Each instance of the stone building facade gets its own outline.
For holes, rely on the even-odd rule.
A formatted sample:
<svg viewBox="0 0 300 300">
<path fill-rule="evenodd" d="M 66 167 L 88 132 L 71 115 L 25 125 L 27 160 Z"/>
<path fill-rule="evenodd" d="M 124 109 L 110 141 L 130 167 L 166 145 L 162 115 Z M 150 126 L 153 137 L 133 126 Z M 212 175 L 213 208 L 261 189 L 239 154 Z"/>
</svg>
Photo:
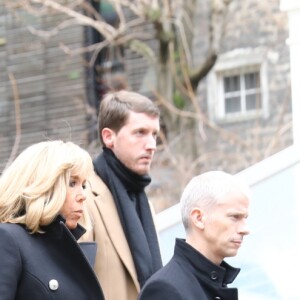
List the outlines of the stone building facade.
<svg viewBox="0 0 300 300">
<path fill-rule="evenodd" d="M 197 93 L 197 97 L 202 109 L 214 126 L 196 127 L 177 140 L 178 145 L 183 149 L 188 147 L 189 141 L 197 139 L 198 146 L 202 153 L 199 159 L 193 161 L 184 156 L 179 158 L 173 166 L 165 168 L 163 172 L 160 167 L 152 169 L 155 181 L 153 192 L 157 211 L 178 202 L 182 190 L 192 175 L 214 169 L 223 170 L 234 174 L 275 153 L 285 148 L 293 143 L 292 124 L 292 109 L 290 79 L 290 55 L 287 40 L 289 35 L 288 30 L 288 22 L 286 13 L 281 11 L 279 0 L 262 1 L 254 0 L 246 1 L 232 1 L 227 17 L 227 21 L 218 59 L 215 65 L 206 78 L 200 83 Z M 199 1 L 196 17 L 193 23 L 195 34 L 192 51 L 194 65 L 200 64 L 207 54 L 208 48 L 208 25 L 209 7 L 205 1 Z M 159 161 L 164 154 L 158 152 L 157 157 Z"/>
<path fill-rule="evenodd" d="M 221 168 L 231 172 L 236 172 L 249 166 L 292 144 L 292 123 L 290 85 L 290 71 L 289 48 L 287 44 L 288 32 L 288 24 L 286 14 L 280 10 L 279 0 L 265 1 L 250 0 L 246 1 L 233 1 L 227 17 L 227 23 L 221 49 L 221 53 L 214 67 L 199 88 L 199 99 L 210 119 L 222 128 L 236 134 L 240 139 L 239 143 L 223 141 L 220 136 L 211 131 L 206 134 L 211 138 L 209 143 L 202 144 L 206 151 L 215 153 L 213 162 L 208 168 Z M 196 37 L 194 45 L 194 56 L 195 63 L 202 57 L 200 48 L 206 49 Z M 196 28 L 198 37 L 205 35 L 205 26 Z M 205 10 L 199 9 L 200 13 L 205 14 Z M 225 160 L 223 154 L 229 154 Z"/>
<path fill-rule="evenodd" d="M 34 17 L 21 11 L 12 12 L 7 9 L 5 2 L 0 1 L 0 38 L 1 42 L 0 49 L 0 131 L 0 169 L 2 170 L 12 156 L 32 143 L 47 139 L 70 139 L 81 144 L 86 142 L 87 115 L 86 111 L 84 70 L 81 56 L 68 58 L 59 47 L 59 43 L 63 40 L 66 46 L 82 44 L 82 27 L 76 26 L 63 30 L 60 34 L 46 41 L 39 38 L 29 32 L 29 26 L 42 30 L 53 25 L 64 17 L 58 15 L 56 19 Z"/>
<path fill-rule="evenodd" d="M 214 67 L 198 87 L 197 97 L 202 109 L 216 126 L 212 128 L 204 128 L 206 139 L 199 135 L 199 127 L 186 134 L 178 143 L 186 143 L 191 139 L 196 139 L 203 154 L 193 171 L 200 172 L 210 169 L 220 169 L 234 173 L 292 144 L 289 49 L 286 43 L 288 35 L 287 13 L 280 11 L 279 0 L 262 1 L 258 0 L 233 0 L 229 10 L 219 57 Z M 9 1 L 0 1 L 0 134 L 0 170 L 4 168 L 14 150 L 18 152 L 31 143 L 46 139 L 62 138 L 72 140 L 93 151 L 98 151 L 90 148 L 91 136 L 91 127 L 95 127 L 95 112 L 91 104 L 91 78 L 87 70 L 83 56 L 68 56 L 60 48 L 61 43 L 71 48 L 83 45 L 87 39 L 87 30 L 77 25 L 63 29 L 59 34 L 47 39 L 42 39 L 30 33 L 28 28 L 43 29 L 51 28 L 65 17 L 61 15 L 40 18 L 18 11 L 12 12 L 5 7 Z M 129 50 L 124 48 L 124 68 L 122 75 L 130 89 L 143 93 L 148 93 L 146 81 L 154 77 L 145 59 Z M 192 51 L 193 62 L 196 66 L 207 54 L 208 19 L 209 6 L 207 1 L 198 1 L 197 15 L 193 23 L 195 29 Z M 165 170 L 153 169 L 154 178 L 153 186 L 159 190 L 164 186 L 168 191 L 168 195 L 162 193 L 162 197 L 170 199 L 169 204 L 178 201 L 178 195 L 191 174 L 182 174 L 172 166 Z M 220 134 L 222 130 L 228 131 L 238 139 Z M 157 163 L 164 156 L 163 152 L 158 152 Z M 180 183 L 173 187 L 168 188 L 170 181 Z M 155 51 L 156 45 L 154 41 L 148 40 Z M 151 26 L 145 25 L 144 31 L 151 30 Z M 169 178 L 168 183 L 164 182 L 164 178 Z"/>
</svg>

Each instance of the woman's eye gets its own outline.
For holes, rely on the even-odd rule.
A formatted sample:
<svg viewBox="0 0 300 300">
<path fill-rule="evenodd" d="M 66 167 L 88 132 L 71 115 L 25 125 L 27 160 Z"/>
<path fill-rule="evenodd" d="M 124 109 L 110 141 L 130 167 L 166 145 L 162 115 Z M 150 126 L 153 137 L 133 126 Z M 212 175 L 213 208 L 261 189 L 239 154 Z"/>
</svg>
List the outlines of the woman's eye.
<svg viewBox="0 0 300 300">
<path fill-rule="evenodd" d="M 74 187 L 76 185 L 76 181 L 70 181 L 69 184 L 70 187 Z"/>
<path fill-rule="evenodd" d="M 83 184 L 82 187 L 85 191 L 86 188 L 86 184 Z"/>
</svg>

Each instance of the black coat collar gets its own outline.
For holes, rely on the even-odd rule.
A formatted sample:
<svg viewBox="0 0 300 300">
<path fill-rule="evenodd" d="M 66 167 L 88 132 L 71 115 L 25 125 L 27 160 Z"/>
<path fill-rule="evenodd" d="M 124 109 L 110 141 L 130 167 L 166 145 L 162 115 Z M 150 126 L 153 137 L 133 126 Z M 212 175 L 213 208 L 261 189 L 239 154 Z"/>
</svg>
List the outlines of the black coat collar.
<svg viewBox="0 0 300 300">
<path fill-rule="evenodd" d="M 65 229 L 69 230 L 76 240 L 78 240 L 86 231 L 79 223 L 75 229 L 68 229 L 67 226 L 65 225 L 65 221 L 66 221 L 64 217 L 60 215 L 58 215 L 54 220 L 53 222 L 48 225 L 40 227 L 46 233 L 52 235 L 56 235 L 54 236 L 60 237 L 64 229 Z"/>
<path fill-rule="evenodd" d="M 195 275 L 199 281 L 208 280 L 212 283 L 213 282 L 221 287 L 225 287 L 229 284 L 232 283 L 240 271 L 240 269 L 232 267 L 224 261 L 220 265 L 216 265 L 205 257 L 199 252 L 187 243 L 182 239 L 176 239 L 175 254 L 182 257 L 182 256 L 189 261 L 191 270 Z"/>
</svg>

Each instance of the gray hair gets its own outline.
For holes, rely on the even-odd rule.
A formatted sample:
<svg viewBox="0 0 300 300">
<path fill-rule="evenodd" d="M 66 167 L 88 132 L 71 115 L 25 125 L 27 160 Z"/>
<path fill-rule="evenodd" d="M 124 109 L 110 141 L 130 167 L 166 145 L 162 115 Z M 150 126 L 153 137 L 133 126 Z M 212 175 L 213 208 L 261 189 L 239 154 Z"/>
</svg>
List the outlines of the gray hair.
<svg viewBox="0 0 300 300">
<path fill-rule="evenodd" d="M 189 221 L 190 215 L 193 209 L 197 207 L 204 209 L 209 209 L 216 204 L 221 201 L 224 196 L 228 193 L 232 191 L 239 191 L 249 199 L 250 197 L 250 189 L 248 185 L 241 181 L 236 177 L 232 175 L 222 171 L 210 171 L 194 177 L 193 177 L 187 185 L 183 192 L 180 202 L 181 206 L 181 212 L 182 220 L 185 230 L 188 231 L 189 229 Z"/>
</svg>

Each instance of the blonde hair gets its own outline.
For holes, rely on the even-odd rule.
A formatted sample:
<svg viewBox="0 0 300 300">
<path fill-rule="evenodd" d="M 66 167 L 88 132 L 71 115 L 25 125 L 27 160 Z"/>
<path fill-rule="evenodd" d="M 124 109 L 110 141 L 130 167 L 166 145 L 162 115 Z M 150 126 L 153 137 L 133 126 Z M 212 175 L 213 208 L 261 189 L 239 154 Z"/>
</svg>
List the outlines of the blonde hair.
<svg viewBox="0 0 300 300">
<path fill-rule="evenodd" d="M 59 213 L 64 203 L 71 174 L 74 176 L 79 175 L 84 178 L 88 177 L 89 173 L 93 171 L 93 165 L 90 155 L 83 149 L 71 142 L 65 142 L 58 140 L 41 142 L 28 147 L 23 151 L 3 173 L 0 179 L 0 222 L 5 223 L 16 223 L 23 224 L 33 233 L 38 232 L 42 232 L 41 226 L 49 225 Z"/>
</svg>

